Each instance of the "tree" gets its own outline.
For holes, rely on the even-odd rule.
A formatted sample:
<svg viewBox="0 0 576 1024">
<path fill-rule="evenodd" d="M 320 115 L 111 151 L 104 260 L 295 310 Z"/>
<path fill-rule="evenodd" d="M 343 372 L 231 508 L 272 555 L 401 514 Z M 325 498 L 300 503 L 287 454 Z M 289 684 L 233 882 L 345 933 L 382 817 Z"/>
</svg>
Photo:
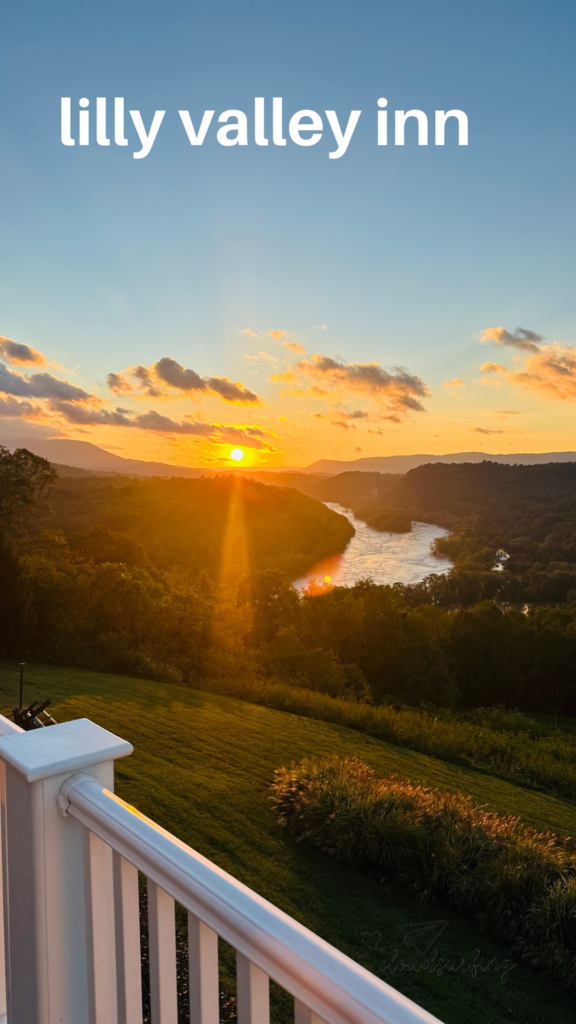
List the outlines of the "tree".
<svg viewBox="0 0 576 1024">
<path fill-rule="evenodd" d="M 6 541 L 0 533 L 0 651 L 3 655 L 11 651 L 14 643 L 25 620 L 28 602 L 29 589 L 26 581 L 23 576 L 21 564 L 11 544 Z"/>
<path fill-rule="evenodd" d="M 19 521 L 40 511 L 52 485 L 57 478 L 57 473 L 47 460 L 35 455 L 26 449 L 16 449 L 13 454 L 0 444 L 0 528 L 9 528 Z"/>
</svg>

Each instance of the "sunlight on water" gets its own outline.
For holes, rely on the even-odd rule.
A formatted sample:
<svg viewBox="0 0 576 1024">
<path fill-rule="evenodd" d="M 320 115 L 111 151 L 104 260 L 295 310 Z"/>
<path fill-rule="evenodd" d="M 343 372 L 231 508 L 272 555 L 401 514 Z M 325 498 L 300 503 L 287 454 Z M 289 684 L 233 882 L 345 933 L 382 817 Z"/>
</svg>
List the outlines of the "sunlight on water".
<svg viewBox="0 0 576 1024">
<path fill-rule="evenodd" d="M 447 531 L 437 526 L 415 522 L 411 532 L 404 534 L 382 533 L 374 530 L 354 517 L 353 513 L 336 503 L 326 503 L 327 507 L 347 517 L 357 532 L 343 553 L 318 563 L 306 576 L 295 581 L 293 585 L 301 592 L 312 594 L 324 593 L 336 586 L 353 586 L 359 579 L 371 577 L 376 584 L 417 583 L 431 573 L 446 574 L 453 565 L 449 559 L 435 557 L 431 552 L 431 544 L 438 537 L 447 535 Z"/>
</svg>

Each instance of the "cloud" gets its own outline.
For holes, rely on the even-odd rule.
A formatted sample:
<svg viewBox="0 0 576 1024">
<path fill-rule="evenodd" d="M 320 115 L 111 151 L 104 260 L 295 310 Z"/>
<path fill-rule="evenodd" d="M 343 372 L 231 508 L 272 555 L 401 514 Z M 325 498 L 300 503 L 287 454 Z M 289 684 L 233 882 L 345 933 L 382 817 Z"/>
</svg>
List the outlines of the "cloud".
<svg viewBox="0 0 576 1024">
<path fill-rule="evenodd" d="M 261 405 L 262 403 L 259 397 L 239 382 L 232 382 L 228 377 L 209 377 L 207 381 L 209 389 L 228 402 L 242 404 L 252 404 Z"/>
<path fill-rule="evenodd" d="M 42 411 L 38 406 L 34 406 L 30 403 L 26 401 L 19 402 L 12 398 L 4 399 L 0 398 L 0 418 L 26 418 L 36 416 Z"/>
<path fill-rule="evenodd" d="M 395 367 L 391 373 L 376 363 L 349 363 L 320 354 L 315 354 L 308 360 L 301 360 L 284 373 L 271 375 L 270 380 L 276 383 L 310 382 L 307 388 L 290 388 L 283 393 L 292 397 L 301 396 L 303 392 L 309 396 L 333 402 L 349 399 L 361 395 L 394 414 L 406 416 L 409 411 L 424 411 L 420 400 L 429 395 L 429 390 L 421 378 L 411 375 L 404 367 Z"/>
<path fill-rule="evenodd" d="M 202 377 L 196 371 L 184 367 L 171 357 L 163 357 L 150 367 L 140 366 L 132 366 L 120 373 L 110 373 L 107 378 L 108 387 L 114 393 L 153 397 L 173 397 L 166 387 L 189 395 L 198 393 L 217 395 L 227 402 L 238 404 L 262 405 L 261 399 L 253 392 L 240 383 L 231 381 L 228 377 Z"/>
<path fill-rule="evenodd" d="M 108 388 L 112 393 L 124 395 L 133 395 L 138 393 L 146 395 L 150 397 L 161 397 L 162 391 L 153 385 L 151 375 L 146 367 L 138 366 L 133 366 L 123 373 L 108 373 L 106 380 Z M 129 379 L 132 376 L 134 380 Z"/>
<path fill-rule="evenodd" d="M 239 330 L 239 333 L 254 337 L 257 337 L 257 333 L 252 330 L 248 328 L 244 328 Z"/>
<path fill-rule="evenodd" d="M 57 399 L 51 402 L 51 409 L 65 418 L 67 422 L 80 426 L 98 425 L 113 426 L 133 426 L 134 424 L 127 414 L 126 410 L 118 409 L 114 411 L 100 408 L 84 406 L 71 401 Z"/>
<path fill-rule="evenodd" d="M 490 429 L 479 427 L 469 428 L 471 432 L 475 432 L 485 435 L 487 435 L 510 433 L 510 431 Z"/>
<path fill-rule="evenodd" d="M 456 377 L 449 381 L 445 381 L 442 385 L 442 387 L 447 388 L 454 387 L 465 386 L 464 382 L 460 378 Z"/>
<path fill-rule="evenodd" d="M 303 355 L 307 354 L 306 350 L 301 344 L 287 340 L 282 342 L 283 346 L 295 354 Z"/>
<path fill-rule="evenodd" d="M 259 360 L 271 362 L 278 363 L 278 359 L 272 355 L 264 351 L 261 351 L 257 354 L 244 354 L 244 358 L 250 360 Z"/>
<path fill-rule="evenodd" d="M 221 433 L 214 440 L 218 443 L 225 443 L 240 444 L 244 447 L 249 447 L 258 450 L 265 450 L 271 453 L 276 451 L 270 442 L 266 440 L 268 433 L 257 428 L 220 425 L 217 429 Z"/>
<path fill-rule="evenodd" d="M 22 374 L 8 370 L 4 363 L 0 363 L 0 392 L 17 397 L 43 399 L 57 399 L 75 401 L 86 401 L 93 400 L 93 396 L 79 387 L 60 380 L 48 373 L 33 374 L 28 377 Z"/>
<path fill-rule="evenodd" d="M 362 448 L 360 447 L 356 447 L 352 450 L 354 450 L 354 452 L 362 452 Z"/>
<path fill-rule="evenodd" d="M 344 420 L 331 420 L 332 425 L 338 426 L 342 428 L 347 431 L 351 429 L 355 430 L 356 426 L 347 422 Z"/>
<path fill-rule="evenodd" d="M 493 341 L 497 346 L 510 346 L 528 352 L 535 353 L 539 351 L 538 346 L 544 339 L 544 337 L 531 330 L 519 327 L 512 333 L 502 327 L 497 327 L 484 330 L 480 338 L 481 342 Z"/>
<path fill-rule="evenodd" d="M 541 399 L 569 402 L 576 402 L 576 348 L 555 343 L 538 348 L 534 354 L 526 358 L 523 371 L 509 370 L 499 364 L 483 364 L 482 370 L 487 373 L 497 373 L 511 386 L 534 394 Z"/>
<path fill-rule="evenodd" d="M 47 361 L 42 353 L 29 346 L 17 342 L 5 336 L 0 336 L 0 356 L 2 356 L 14 365 L 27 365 L 31 364 L 40 365 L 46 365 Z"/>
<path fill-rule="evenodd" d="M 288 337 L 288 332 L 283 330 L 276 329 L 272 329 L 267 332 L 268 336 L 276 340 L 280 340 Z"/>
<path fill-rule="evenodd" d="M 240 443 L 244 446 L 271 452 L 275 451 L 268 438 L 274 435 L 258 427 L 210 423 L 191 419 L 176 421 L 153 410 L 135 415 L 128 410 L 119 407 L 114 410 L 87 408 L 69 402 L 63 401 L 53 403 L 53 409 L 64 417 L 68 422 L 78 426 L 108 426 L 123 427 L 170 435 L 180 435 L 197 437 L 216 444 L 229 443 Z"/>
<path fill-rule="evenodd" d="M 504 375 L 508 373 L 507 369 L 501 364 L 496 363 L 492 362 L 488 362 L 481 365 L 481 372 L 488 373 L 492 373 Z"/>
<path fill-rule="evenodd" d="M 315 325 L 314 329 L 319 330 L 325 331 L 328 330 L 327 326 L 324 324 L 320 324 L 322 325 Z"/>
<path fill-rule="evenodd" d="M 202 391 L 207 389 L 207 383 L 193 370 L 185 368 L 171 357 L 164 357 L 154 364 L 153 368 L 157 377 L 170 386 L 176 389 L 186 391 Z"/>
</svg>

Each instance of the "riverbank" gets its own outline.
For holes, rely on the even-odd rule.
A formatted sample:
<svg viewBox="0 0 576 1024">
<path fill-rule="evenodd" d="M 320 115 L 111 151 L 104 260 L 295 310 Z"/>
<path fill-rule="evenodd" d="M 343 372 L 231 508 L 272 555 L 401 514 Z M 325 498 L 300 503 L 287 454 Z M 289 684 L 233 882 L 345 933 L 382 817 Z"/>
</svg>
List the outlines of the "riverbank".
<svg viewBox="0 0 576 1024">
<path fill-rule="evenodd" d="M 361 579 L 369 577 L 379 585 L 391 585 L 397 582 L 407 584 L 416 584 L 432 573 L 443 575 L 449 572 L 453 564 L 450 558 L 435 555 L 432 551 L 432 546 L 436 539 L 448 536 L 448 531 L 438 526 L 420 522 L 412 522 L 412 531 L 404 533 L 386 533 L 373 529 L 340 504 L 330 502 L 326 504 L 328 508 L 346 517 L 354 528 L 355 533 L 343 553 L 321 561 L 302 577 L 296 580 L 293 585 L 300 593 L 313 592 L 322 592 L 334 586 L 352 586 Z"/>
</svg>

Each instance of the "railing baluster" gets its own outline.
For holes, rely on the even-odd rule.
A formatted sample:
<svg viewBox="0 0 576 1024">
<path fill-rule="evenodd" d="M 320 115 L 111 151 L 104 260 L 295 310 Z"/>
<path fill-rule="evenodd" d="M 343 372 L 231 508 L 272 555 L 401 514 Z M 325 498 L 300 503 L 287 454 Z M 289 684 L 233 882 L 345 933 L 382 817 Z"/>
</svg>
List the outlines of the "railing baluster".
<svg viewBox="0 0 576 1024">
<path fill-rule="evenodd" d="M 269 977 L 245 956 L 237 951 L 237 988 L 238 1010 L 238 1024 L 269 1024 Z"/>
<path fill-rule="evenodd" d="M 116 938 L 118 1009 L 118 1024 L 142 1024 L 143 1017 L 139 906 L 138 875 L 137 869 L 115 851 L 113 857 Z"/>
<path fill-rule="evenodd" d="M 320 1017 L 298 1000 L 295 1000 L 295 1016 L 294 1014 L 295 1024 L 325 1024 Z"/>
<path fill-rule="evenodd" d="M 188 920 L 189 971 L 190 999 L 190 1024 L 218 1024 L 219 1020 L 218 936 L 215 931 L 189 911 Z"/>
<path fill-rule="evenodd" d="M 148 878 L 148 913 L 151 1011 L 151 1024 L 177 1024 L 176 940 L 175 935 L 175 900 Z"/>
<path fill-rule="evenodd" d="M 90 1010 L 94 1024 L 117 1024 L 117 995 L 112 855 L 111 848 L 86 827 L 84 833 L 84 849 L 86 872 L 86 910 Z"/>
</svg>

